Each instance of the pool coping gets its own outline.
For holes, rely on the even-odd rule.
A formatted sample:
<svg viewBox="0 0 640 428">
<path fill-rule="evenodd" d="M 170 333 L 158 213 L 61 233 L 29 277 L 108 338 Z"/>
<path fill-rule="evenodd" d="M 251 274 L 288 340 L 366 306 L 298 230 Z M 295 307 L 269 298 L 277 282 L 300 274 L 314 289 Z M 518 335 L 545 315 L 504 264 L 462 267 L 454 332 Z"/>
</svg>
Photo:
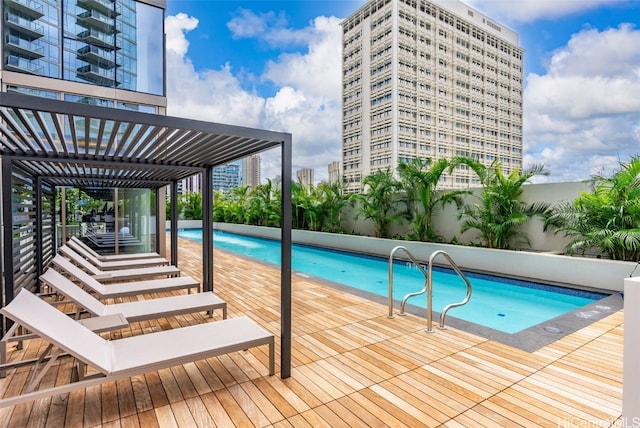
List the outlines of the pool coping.
<svg viewBox="0 0 640 428">
<path fill-rule="evenodd" d="M 590 290 L 608 295 L 608 296 L 575 310 L 545 321 L 515 333 L 507 333 L 464 320 L 448 314 L 446 318 L 446 325 L 454 328 L 528 352 L 534 352 L 591 324 L 623 309 L 623 298 L 620 293 L 603 290 Z M 292 270 L 292 274 L 299 278 L 308 279 L 327 286 L 388 306 L 388 298 L 380 295 L 359 289 L 297 270 Z M 425 318 L 425 330 L 426 328 L 426 308 L 410 304 L 407 304 L 405 308 L 406 313 Z M 271 267 L 278 265 L 223 249 L 218 248 L 218 250 L 228 252 L 240 258 L 255 262 Z M 439 312 L 433 310 L 434 331 L 438 331 Z M 400 305 L 400 301 L 394 300 L 395 316 Z M 386 311 L 380 315 L 387 316 Z"/>
</svg>

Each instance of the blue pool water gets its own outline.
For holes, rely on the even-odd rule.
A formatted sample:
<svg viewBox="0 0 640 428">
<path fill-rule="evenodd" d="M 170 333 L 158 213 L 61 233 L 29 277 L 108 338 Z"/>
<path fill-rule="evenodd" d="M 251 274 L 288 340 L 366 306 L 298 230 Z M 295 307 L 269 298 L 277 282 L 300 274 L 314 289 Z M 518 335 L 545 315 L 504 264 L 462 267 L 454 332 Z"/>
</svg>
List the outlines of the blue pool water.
<svg viewBox="0 0 640 428">
<path fill-rule="evenodd" d="M 467 273 L 473 288 L 471 300 L 467 305 L 449 310 L 448 315 L 508 333 L 514 333 L 574 310 L 605 297 L 607 295 L 471 273 Z M 292 250 L 292 269 L 386 297 L 388 296 L 388 263 L 387 259 L 294 244 Z M 214 231 L 214 244 L 216 248 L 230 251 L 274 264 L 280 264 L 280 242 L 223 232 Z M 448 304 L 463 300 L 466 292 L 466 285 L 454 271 L 446 269 L 433 268 L 433 310 L 439 312 Z M 406 294 L 420 290 L 424 287 L 425 280 L 420 271 L 404 262 L 394 263 L 394 299 L 401 300 Z M 202 229 L 185 229 L 179 231 L 179 236 L 202 242 Z M 426 295 L 411 298 L 408 303 L 426 308 Z"/>
</svg>

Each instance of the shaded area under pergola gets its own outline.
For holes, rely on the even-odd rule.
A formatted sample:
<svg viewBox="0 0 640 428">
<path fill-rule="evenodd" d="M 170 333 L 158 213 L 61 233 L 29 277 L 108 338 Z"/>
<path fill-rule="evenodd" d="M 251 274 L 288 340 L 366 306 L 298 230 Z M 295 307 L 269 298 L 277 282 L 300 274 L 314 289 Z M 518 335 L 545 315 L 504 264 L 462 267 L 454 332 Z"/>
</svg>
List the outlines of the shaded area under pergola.
<svg viewBox="0 0 640 428">
<path fill-rule="evenodd" d="M 171 203 L 171 263 L 178 264 L 177 205 L 178 181 L 196 174 L 202 174 L 203 226 L 203 291 L 213 291 L 213 168 L 276 147 L 281 147 L 282 201 L 281 230 L 281 377 L 289 377 L 291 368 L 291 164 L 292 140 L 290 134 L 131 111 L 80 104 L 10 93 L 0 93 L 0 147 L 2 179 L 2 233 L 3 305 L 10 302 L 20 287 L 37 289 L 39 276 L 56 251 L 55 188 L 59 186 L 86 188 L 142 188 L 155 190 L 156 196 L 170 185 Z M 156 231 L 164 230 L 164 224 L 160 224 L 161 215 L 156 215 Z M 156 197 L 156 212 L 160 213 L 160 198 Z M 159 248 L 160 233 L 156 233 L 156 248 Z"/>
</svg>

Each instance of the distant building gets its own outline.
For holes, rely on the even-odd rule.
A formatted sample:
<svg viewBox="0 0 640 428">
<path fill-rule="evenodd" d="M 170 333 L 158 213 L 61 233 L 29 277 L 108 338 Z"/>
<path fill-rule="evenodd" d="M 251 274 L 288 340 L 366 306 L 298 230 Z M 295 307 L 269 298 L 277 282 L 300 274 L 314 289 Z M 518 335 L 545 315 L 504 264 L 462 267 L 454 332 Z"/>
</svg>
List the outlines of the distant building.
<svg viewBox="0 0 640 428">
<path fill-rule="evenodd" d="M 242 159 L 242 184 L 254 188 L 260 184 L 261 176 L 261 159 L 259 155 L 254 155 L 247 158 Z"/>
<path fill-rule="evenodd" d="M 309 168 L 303 168 L 305 169 L 301 169 L 296 172 L 296 177 L 298 182 L 305 186 L 309 186 L 314 184 L 314 170 Z"/>
<path fill-rule="evenodd" d="M 178 184 L 178 193 L 193 192 L 201 192 L 202 186 L 202 177 L 199 173 L 190 177 L 180 181 Z"/>
<path fill-rule="evenodd" d="M 339 161 L 334 161 L 328 165 L 328 184 L 332 184 L 340 182 L 340 181 L 342 177 L 342 173 L 341 162 Z"/>
<path fill-rule="evenodd" d="M 214 191 L 222 191 L 223 193 L 227 193 L 232 189 L 237 188 L 241 183 L 240 165 L 237 163 L 232 163 L 225 165 L 213 168 L 213 182 L 212 186 Z"/>
<path fill-rule="evenodd" d="M 421 158 L 451 158 L 458 155 L 474 158 L 488 165 L 498 158 L 507 174 L 522 164 L 522 131 L 523 51 L 519 46 L 518 34 L 476 10 L 456 0 L 441 1 L 415 0 L 371 0 L 342 22 L 343 38 L 343 170 L 350 191 L 360 191 L 363 178 L 376 171 L 389 169 L 395 173 L 400 162 Z M 475 175 L 462 165 L 450 175 L 443 176 L 440 188 L 464 188 L 477 184 Z"/>
</svg>

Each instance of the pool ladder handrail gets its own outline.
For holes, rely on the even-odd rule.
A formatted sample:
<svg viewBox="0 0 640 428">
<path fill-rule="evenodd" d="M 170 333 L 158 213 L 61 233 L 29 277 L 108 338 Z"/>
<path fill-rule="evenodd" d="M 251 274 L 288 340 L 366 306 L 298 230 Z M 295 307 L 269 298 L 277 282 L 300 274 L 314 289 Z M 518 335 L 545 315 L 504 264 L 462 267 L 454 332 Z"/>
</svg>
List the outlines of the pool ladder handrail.
<svg viewBox="0 0 640 428">
<path fill-rule="evenodd" d="M 394 318 L 393 311 L 393 262 L 395 253 L 402 250 L 416 267 L 422 272 L 425 277 L 425 287 L 420 294 L 424 293 L 426 289 L 427 285 L 427 280 L 428 274 L 423 265 L 415 259 L 413 255 L 409 251 L 406 247 L 402 246 L 396 246 L 391 250 L 389 258 L 388 267 L 388 313 L 387 318 Z M 404 315 L 404 311 L 402 309 L 399 315 Z"/>
<path fill-rule="evenodd" d="M 427 271 L 425 287 L 420 291 L 408 294 L 402 299 L 400 309 L 399 315 L 404 315 L 404 308 L 408 299 L 427 292 L 427 332 L 433 333 L 432 320 L 432 269 L 434 259 L 439 255 L 443 255 L 447 260 L 451 266 L 466 284 L 467 290 L 465 298 L 459 302 L 450 304 L 444 307 L 440 314 L 439 326 L 440 330 L 445 328 L 445 321 L 447 312 L 453 308 L 465 305 L 470 299 L 472 292 L 472 287 L 470 282 L 466 276 L 449 255 L 443 250 L 438 250 L 430 255 Z M 392 259 L 395 252 L 401 248 L 407 253 L 414 264 L 425 274 L 423 266 L 417 262 L 406 248 L 400 246 L 393 249 L 390 256 L 389 269 L 390 269 L 389 280 L 389 318 L 393 318 L 392 311 L 393 300 L 392 299 Z"/>
</svg>

